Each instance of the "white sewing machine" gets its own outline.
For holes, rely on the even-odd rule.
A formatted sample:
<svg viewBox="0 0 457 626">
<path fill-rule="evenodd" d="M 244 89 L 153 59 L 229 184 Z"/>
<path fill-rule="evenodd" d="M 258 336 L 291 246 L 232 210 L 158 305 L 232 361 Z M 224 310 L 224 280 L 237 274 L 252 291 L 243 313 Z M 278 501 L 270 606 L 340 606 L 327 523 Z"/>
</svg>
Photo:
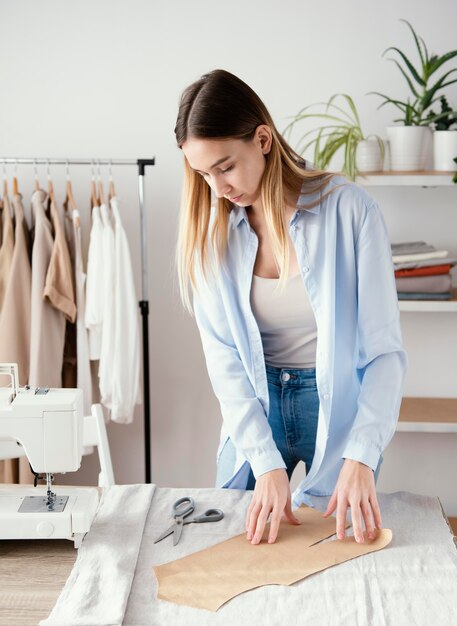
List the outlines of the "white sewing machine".
<svg viewBox="0 0 457 626">
<path fill-rule="evenodd" d="M 17 364 L 0 364 L 0 374 L 10 374 L 13 386 L 0 389 L 0 444 L 11 448 L 10 457 L 23 456 L 22 448 L 14 455 L 14 447 L 21 445 L 34 472 L 46 475 L 46 485 L 36 487 L 21 485 L 0 485 L 0 539 L 64 538 L 74 541 L 75 548 L 79 548 L 85 534 L 89 530 L 99 502 L 99 491 L 93 487 L 58 487 L 52 492 L 52 474 L 76 471 L 80 467 L 82 455 L 83 404 L 82 391 L 77 389 L 18 388 Z"/>
</svg>

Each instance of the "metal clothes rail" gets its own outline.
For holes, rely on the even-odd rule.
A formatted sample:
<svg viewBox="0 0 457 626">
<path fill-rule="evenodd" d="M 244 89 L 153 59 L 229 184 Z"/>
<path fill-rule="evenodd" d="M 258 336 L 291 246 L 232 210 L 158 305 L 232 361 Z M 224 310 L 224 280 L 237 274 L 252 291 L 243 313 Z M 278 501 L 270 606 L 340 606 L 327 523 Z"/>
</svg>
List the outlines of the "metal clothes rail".
<svg viewBox="0 0 457 626">
<path fill-rule="evenodd" d="M 40 157 L 32 158 L 0 157 L 0 163 L 7 164 L 30 164 L 35 165 L 40 164 L 53 165 L 57 164 L 66 165 L 90 165 L 94 166 L 103 165 L 138 166 L 138 187 L 140 212 L 141 246 L 142 290 L 142 298 L 139 302 L 142 320 L 143 366 L 144 420 L 145 479 L 146 484 L 151 482 L 151 444 L 150 421 L 150 391 L 149 368 L 149 339 L 148 318 L 149 314 L 148 283 L 147 240 L 147 223 L 144 208 L 144 179 L 146 167 L 155 165 L 155 157 L 148 159 L 78 159 L 56 158 L 46 158 Z"/>
</svg>

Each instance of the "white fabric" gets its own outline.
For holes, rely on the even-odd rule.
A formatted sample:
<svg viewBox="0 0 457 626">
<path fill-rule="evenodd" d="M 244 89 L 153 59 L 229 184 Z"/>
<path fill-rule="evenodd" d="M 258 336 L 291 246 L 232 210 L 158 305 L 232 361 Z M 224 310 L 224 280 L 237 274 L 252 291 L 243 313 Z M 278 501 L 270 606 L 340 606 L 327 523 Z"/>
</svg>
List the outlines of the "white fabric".
<svg viewBox="0 0 457 626">
<path fill-rule="evenodd" d="M 92 210 L 92 223 L 89 246 L 86 283 L 86 299 L 85 324 L 88 331 L 90 360 L 97 360 L 100 358 L 101 345 L 101 332 L 103 312 L 103 291 L 101 287 L 104 281 L 103 234 L 103 226 L 100 214 L 100 207 L 94 206 Z"/>
<path fill-rule="evenodd" d="M 110 626 L 122 624 L 129 592 L 132 582 L 143 534 L 144 526 L 154 492 L 154 485 L 140 485 L 120 486 L 116 485 L 105 490 L 90 532 L 86 536 L 80 549 L 73 569 L 49 617 L 40 622 L 40 626 Z"/>
<path fill-rule="evenodd" d="M 445 258 L 448 254 L 448 251 L 445 250 L 441 251 L 429 252 L 413 254 L 393 255 L 392 259 L 394 263 L 400 263 L 420 261 L 424 260 L 439 259 Z"/>
<path fill-rule="evenodd" d="M 114 197 L 111 201 L 114 223 L 114 272 L 115 278 L 113 307 L 114 317 L 114 337 L 113 341 L 114 355 L 111 366 L 111 419 L 116 422 L 123 423 L 130 423 L 133 419 L 134 406 L 141 401 L 140 392 L 140 350 L 138 308 L 138 303 L 135 290 L 134 278 L 128 241 L 122 223 L 118 207 L 118 199 Z"/>
<path fill-rule="evenodd" d="M 265 278 L 253 274 L 250 297 L 252 311 L 257 322 L 262 340 L 265 363 L 274 367 L 303 368 L 314 368 L 316 363 L 317 327 L 314 314 L 300 274 L 289 277 L 282 291 L 278 291 L 279 279 Z"/>
<path fill-rule="evenodd" d="M 457 595 L 457 553 L 450 530 L 444 519 L 438 499 L 403 492 L 379 495 L 384 526 L 393 529 L 393 541 L 387 548 L 326 570 L 290 586 L 268 585 L 242 594 L 227 603 L 216 613 L 157 600 L 157 584 L 151 566 L 179 558 L 244 532 L 245 514 L 253 493 L 239 490 L 156 488 L 145 524 L 143 507 L 147 485 L 138 493 L 130 491 L 140 487 L 111 488 L 81 549 L 76 564 L 49 620 L 42 622 L 42 626 L 78 626 L 82 625 L 103 626 L 121 623 L 125 626 L 192 626 L 235 626 L 261 623 L 267 626 L 315 624 L 389 626 L 394 624 L 421 626 L 455 623 L 455 599 Z M 185 526 L 179 544 L 174 547 L 170 536 L 154 546 L 154 541 L 172 521 L 170 513 L 173 502 L 186 494 L 195 498 L 197 515 L 212 507 L 221 508 L 226 515 L 221 522 Z M 143 536 L 137 560 L 132 553 L 128 559 L 122 556 L 131 550 L 141 531 Z M 324 510 L 328 501 L 327 497 L 310 497 L 317 509 Z M 107 497 L 112 489 L 124 489 L 123 493 Z M 125 615 L 118 613 L 121 606 L 126 606 Z M 128 585 L 134 569 L 135 573 L 132 584 Z"/>
<path fill-rule="evenodd" d="M 74 242 L 75 285 L 77 314 L 76 326 L 77 340 L 77 387 L 83 390 L 84 415 L 91 415 L 92 395 L 92 383 L 90 367 L 88 333 L 84 323 L 86 302 L 85 301 L 85 292 L 86 274 L 84 273 L 83 262 L 81 239 L 80 216 L 78 210 L 72 210 Z"/>
<path fill-rule="evenodd" d="M 100 213 L 103 226 L 102 248 L 103 254 L 104 274 L 103 283 L 99 283 L 99 288 L 103 295 L 103 305 L 101 335 L 101 344 L 99 370 L 99 385 L 101 397 L 101 401 L 107 408 L 111 409 L 112 403 L 112 391 L 113 387 L 112 374 L 115 353 L 114 350 L 114 338 L 115 318 L 116 312 L 114 308 L 115 268 L 115 255 L 114 232 L 109 211 L 106 205 L 102 204 L 100 207 Z"/>
</svg>

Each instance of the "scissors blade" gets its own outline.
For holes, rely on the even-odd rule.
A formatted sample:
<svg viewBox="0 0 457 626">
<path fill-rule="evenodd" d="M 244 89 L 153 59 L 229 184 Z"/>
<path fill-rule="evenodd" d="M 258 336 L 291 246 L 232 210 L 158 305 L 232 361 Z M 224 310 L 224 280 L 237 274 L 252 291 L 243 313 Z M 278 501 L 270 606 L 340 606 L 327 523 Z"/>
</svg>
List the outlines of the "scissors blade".
<svg viewBox="0 0 457 626">
<path fill-rule="evenodd" d="M 154 545 L 155 544 L 167 537 L 175 531 L 176 524 L 174 524 L 171 526 L 162 534 L 154 541 Z"/>
<path fill-rule="evenodd" d="M 180 539 L 182 532 L 183 526 L 183 522 L 181 519 L 180 523 L 178 520 L 174 527 L 173 544 L 175 546 L 177 545 Z"/>
</svg>

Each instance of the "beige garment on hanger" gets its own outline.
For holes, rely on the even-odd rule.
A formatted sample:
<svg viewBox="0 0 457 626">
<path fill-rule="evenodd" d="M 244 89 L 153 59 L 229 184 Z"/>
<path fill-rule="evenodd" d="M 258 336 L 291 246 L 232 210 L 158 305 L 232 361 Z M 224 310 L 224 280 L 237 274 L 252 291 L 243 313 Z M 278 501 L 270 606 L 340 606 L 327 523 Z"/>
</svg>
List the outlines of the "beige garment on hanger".
<svg viewBox="0 0 457 626">
<path fill-rule="evenodd" d="M 27 225 L 25 220 L 21 196 L 17 195 L 13 199 L 15 218 L 15 242 L 8 276 L 0 316 L 0 362 L 18 363 L 19 381 L 21 385 L 27 384 L 29 377 L 30 349 L 30 313 L 31 291 L 31 268 L 29 254 L 29 234 Z"/>
<path fill-rule="evenodd" d="M 33 387 L 41 386 L 56 387 L 62 387 L 62 368 L 66 321 L 63 313 L 52 305 L 49 300 L 42 298 L 47 274 L 54 246 L 53 228 L 46 214 L 47 193 L 41 189 L 34 192 L 31 201 L 35 224 L 35 233 L 32 251 L 31 321 L 31 335 L 29 384 Z"/>
<path fill-rule="evenodd" d="M 1 312 L 5 294 L 7 282 L 9 276 L 13 254 L 14 246 L 14 226 L 8 197 L 3 197 L 2 220 L 2 243 L 0 249 L 0 310 Z"/>
<path fill-rule="evenodd" d="M 15 218 L 15 239 L 9 274 L 6 281 L 2 308 L 0 314 L 0 362 L 18 363 L 19 381 L 21 385 L 27 384 L 29 379 L 30 347 L 31 274 L 29 251 L 29 234 L 27 225 L 25 220 L 21 194 L 13 197 L 13 203 Z M 0 477 L 6 482 L 32 483 L 32 477 L 26 456 L 18 460 L 5 461 L 0 469 Z M 3 386 L 6 380 L 3 376 L 0 382 Z"/>
<path fill-rule="evenodd" d="M 0 248 L 0 312 L 6 285 L 6 278 L 8 278 L 14 245 L 14 228 L 11 217 L 8 198 L 5 195 L 0 205 L 2 211 L 1 224 L 1 228 L 2 234 Z M 14 481 L 17 468 L 17 463 L 14 464 L 10 461 L 0 461 L 0 483 L 10 483 Z M 9 229 L 10 236 L 7 235 Z"/>
<path fill-rule="evenodd" d="M 51 219 L 54 230 L 54 243 L 50 263 L 48 269 L 43 293 L 43 297 L 52 304 L 52 306 L 63 313 L 66 319 L 71 322 L 75 322 L 76 316 L 76 308 L 73 281 L 73 271 L 69 252 L 61 217 L 54 202 L 51 202 L 50 207 Z"/>
<path fill-rule="evenodd" d="M 62 386 L 66 388 L 73 388 L 77 387 L 77 348 L 76 323 L 70 322 L 67 318 L 65 330 L 65 342 L 63 354 L 62 377 Z M 69 198 L 67 196 L 63 204 L 63 221 L 65 236 L 70 258 L 73 287 L 76 299 L 75 276 L 75 246 L 71 213 L 69 206 Z M 77 301 L 76 306 L 78 307 Z"/>
</svg>

